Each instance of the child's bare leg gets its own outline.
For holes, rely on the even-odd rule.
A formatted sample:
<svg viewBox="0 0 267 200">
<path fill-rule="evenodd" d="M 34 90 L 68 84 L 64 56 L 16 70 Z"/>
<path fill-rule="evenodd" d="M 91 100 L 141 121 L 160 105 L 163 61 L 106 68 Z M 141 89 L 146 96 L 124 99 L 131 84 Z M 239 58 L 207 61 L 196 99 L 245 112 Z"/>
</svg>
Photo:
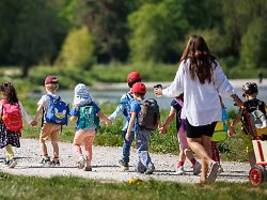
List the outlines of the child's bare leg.
<svg viewBox="0 0 267 200">
<path fill-rule="evenodd" d="M 60 130 L 61 130 L 61 126 L 57 126 L 59 125 L 55 126 L 54 125 L 53 130 L 51 134 L 51 142 L 53 149 L 53 154 L 54 158 L 52 159 L 57 160 L 58 160 L 59 156 L 59 145 L 58 145 Z"/>
<path fill-rule="evenodd" d="M 53 149 L 53 153 L 54 159 L 58 159 L 59 157 L 59 148 L 58 141 L 56 141 L 52 140 L 51 142 Z"/>
<path fill-rule="evenodd" d="M 46 139 L 42 139 L 41 137 L 40 142 L 42 153 L 43 156 L 48 156 L 47 146 L 45 140 Z"/>
</svg>

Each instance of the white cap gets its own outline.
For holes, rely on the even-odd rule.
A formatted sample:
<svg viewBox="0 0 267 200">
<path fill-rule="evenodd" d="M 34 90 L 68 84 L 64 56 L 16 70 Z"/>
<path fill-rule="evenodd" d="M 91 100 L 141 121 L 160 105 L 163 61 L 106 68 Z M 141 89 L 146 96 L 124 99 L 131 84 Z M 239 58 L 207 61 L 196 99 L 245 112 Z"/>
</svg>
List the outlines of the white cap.
<svg viewBox="0 0 267 200">
<path fill-rule="evenodd" d="M 73 102 L 74 106 L 79 106 L 88 104 L 92 102 L 92 98 L 90 94 L 89 89 L 85 84 L 80 83 L 78 84 L 77 84 L 74 90 L 74 100 Z"/>
</svg>

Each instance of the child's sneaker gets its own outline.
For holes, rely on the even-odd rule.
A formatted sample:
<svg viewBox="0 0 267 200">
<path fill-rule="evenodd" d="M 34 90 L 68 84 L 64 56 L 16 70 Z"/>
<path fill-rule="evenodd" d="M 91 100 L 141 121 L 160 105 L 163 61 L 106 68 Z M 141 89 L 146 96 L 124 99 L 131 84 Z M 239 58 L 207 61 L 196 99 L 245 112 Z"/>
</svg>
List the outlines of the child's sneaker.
<svg viewBox="0 0 267 200">
<path fill-rule="evenodd" d="M 196 175 L 200 174 L 201 170 L 201 164 L 197 161 L 196 161 L 193 167 L 193 174 Z"/>
<path fill-rule="evenodd" d="M 84 166 L 84 171 L 92 171 L 92 167 L 90 166 L 86 166 L 85 168 Z"/>
<path fill-rule="evenodd" d="M 176 173 L 177 175 L 181 175 L 185 174 L 185 171 L 183 166 L 181 165 L 179 166 L 177 166 L 176 169 Z"/>
<path fill-rule="evenodd" d="M 141 174 L 145 173 L 146 169 L 147 170 L 145 166 L 139 161 L 137 165 L 136 170 L 138 173 L 143 173 Z"/>
<path fill-rule="evenodd" d="M 52 167 L 60 166 L 60 162 L 59 159 L 53 159 L 50 164 Z"/>
<path fill-rule="evenodd" d="M 120 160 L 118 161 L 120 162 L 118 162 L 121 168 L 125 171 L 129 170 L 129 164 L 127 163 L 122 159 Z"/>
<path fill-rule="evenodd" d="M 10 168 L 14 168 L 17 164 L 16 160 L 15 159 L 11 159 L 11 161 L 10 159 L 7 166 Z"/>
<path fill-rule="evenodd" d="M 83 169 L 85 165 L 85 160 L 83 156 L 80 156 L 80 157 L 77 163 L 77 167 L 80 169 Z"/>
<path fill-rule="evenodd" d="M 46 156 L 43 156 L 41 162 L 40 160 L 40 164 L 45 165 L 50 165 L 51 163 L 50 157 Z"/>
<path fill-rule="evenodd" d="M 154 164 L 149 164 L 145 172 L 146 175 L 154 174 L 153 173 L 155 170 Z"/>
</svg>

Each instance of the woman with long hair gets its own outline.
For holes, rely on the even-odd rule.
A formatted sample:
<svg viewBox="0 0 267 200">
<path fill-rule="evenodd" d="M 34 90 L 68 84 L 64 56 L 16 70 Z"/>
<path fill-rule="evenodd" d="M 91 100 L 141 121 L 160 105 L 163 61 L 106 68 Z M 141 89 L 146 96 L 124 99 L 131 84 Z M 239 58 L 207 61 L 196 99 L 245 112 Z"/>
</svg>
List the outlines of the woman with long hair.
<svg viewBox="0 0 267 200">
<path fill-rule="evenodd" d="M 202 167 L 200 179 L 200 183 L 213 182 L 216 180 L 219 166 L 211 157 L 212 154 L 211 149 L 211 138 L 213 134 L 216 122 L 221 120 L 221 106 L 219 96 L 231 96 L 238 106 L 243 104 L 235 93 L 233 88 L 221 68 L 215 57 L 211 55 L 205 40 L 200 36 L 193 35 L 190 38 L 180 60 L 180 64 L 174 80 L 169 87 L 162 89 L 161 87 L 153 89 L 156 96 L 163 95 L 173 97 L 177 96 L 181 93 L 184 93 L 184 106 L 182 112 L 181 117 L 186 120 L 186 129 L 187 139 L 190 147 L 197 155 L 201 160 L 201 167 Z"/>
</svg>

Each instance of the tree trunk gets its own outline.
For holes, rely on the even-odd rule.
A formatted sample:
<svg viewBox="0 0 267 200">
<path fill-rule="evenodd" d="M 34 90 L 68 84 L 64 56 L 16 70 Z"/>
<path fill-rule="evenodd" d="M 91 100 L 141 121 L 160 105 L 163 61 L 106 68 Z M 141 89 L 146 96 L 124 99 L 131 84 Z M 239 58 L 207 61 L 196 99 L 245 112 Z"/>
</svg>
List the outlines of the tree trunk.
<svg viewBox="0 0 267 200">
<path fill-rule="evenodd" d="M 28 77 L 30 66 L 28 65 L 23 65 L 21 71 L 22 69 L 22 72 L 21 77 L 24 78 Z"/>
</svg>

